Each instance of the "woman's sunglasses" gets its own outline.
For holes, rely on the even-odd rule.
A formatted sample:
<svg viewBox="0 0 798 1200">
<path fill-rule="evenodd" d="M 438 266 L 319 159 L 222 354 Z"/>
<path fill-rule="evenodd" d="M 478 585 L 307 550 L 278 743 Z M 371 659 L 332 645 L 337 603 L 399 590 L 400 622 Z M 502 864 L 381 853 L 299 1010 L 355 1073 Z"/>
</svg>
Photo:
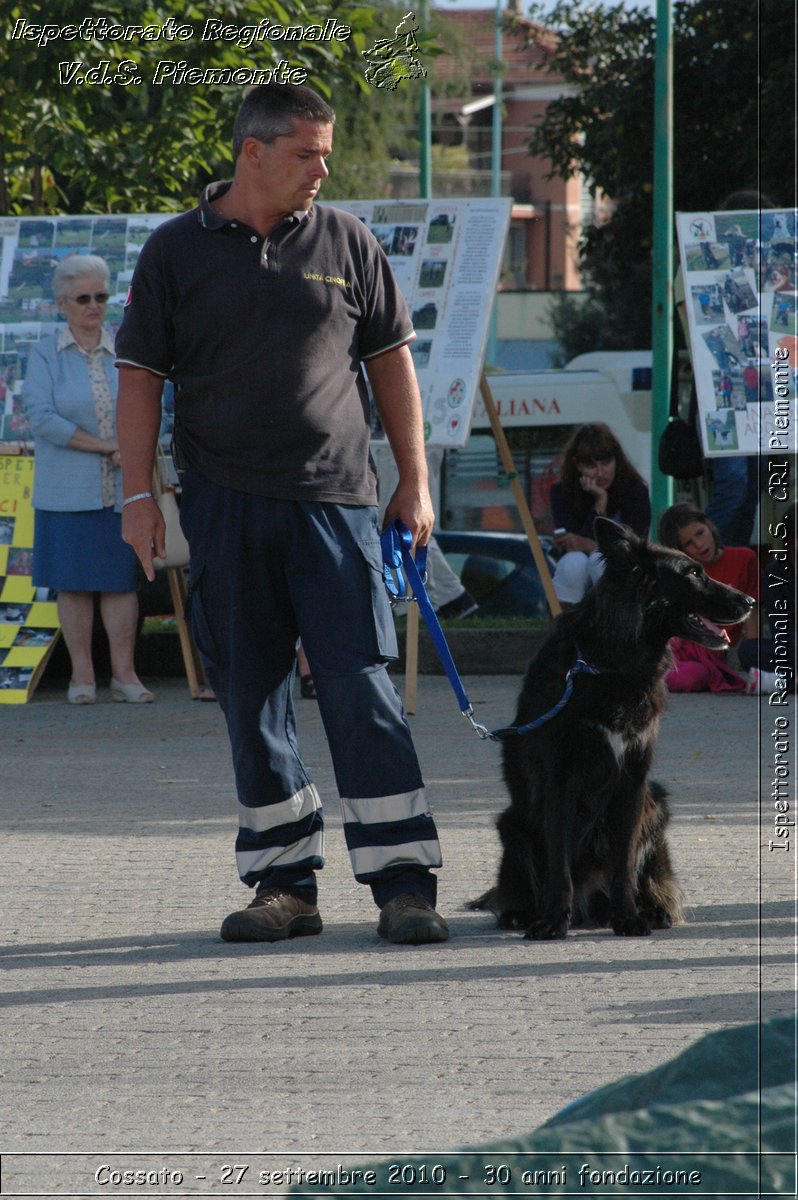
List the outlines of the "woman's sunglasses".
<svg viewBox="0 0 798 1200">
<path fill-rule="evenodd" d="M 109 293 L 105 292 L 99 292 L 92 295 L 88 293 L 83 293 L 77 296 L 68 298 L 79 305 L 84 306 L 88 305 L 93 299 L 96 304 L 103 304 L 107 302 L 109 298 Z"/>
</svg>

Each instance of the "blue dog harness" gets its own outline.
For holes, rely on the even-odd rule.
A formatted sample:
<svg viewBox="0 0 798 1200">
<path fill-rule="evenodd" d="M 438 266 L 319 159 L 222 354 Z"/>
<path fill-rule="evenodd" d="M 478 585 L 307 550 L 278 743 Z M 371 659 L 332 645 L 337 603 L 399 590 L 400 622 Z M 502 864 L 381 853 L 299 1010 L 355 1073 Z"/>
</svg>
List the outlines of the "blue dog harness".
<svg viewBox="0 0 798 1200">
<path fill-rule="evenodd" d="M 425 577 L 427 554 L 426 547 L 419 547 L 415 561 L 412 555 L 412 534 L 400 521 L 393 521 L 381 534 L 384 583 L 393 603 L 415 601 L 424 619 L 437 652 L 455 694 L 461 712 L 481 739 L 498 741 L 533 731 L 557 716 L 569 701 L 574 689 L 574 678 L 581 673 L 600 675 L 600 669 L 583 659 L 578 647 L 576 661 L 566 674 L 564 695 L 550 710 L 525 725 L 502 727 L 491 731 L 474 719 L 473 710 L 466 694 L 438 619 L 426 592 Z"/>
</svg>

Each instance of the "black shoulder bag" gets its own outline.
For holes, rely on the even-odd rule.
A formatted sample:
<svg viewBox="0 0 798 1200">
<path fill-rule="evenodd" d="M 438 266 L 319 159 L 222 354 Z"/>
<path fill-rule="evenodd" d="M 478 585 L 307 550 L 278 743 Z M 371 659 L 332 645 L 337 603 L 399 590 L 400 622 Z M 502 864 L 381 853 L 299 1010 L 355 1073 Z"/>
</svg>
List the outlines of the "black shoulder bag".
<svg viewBox="0 0 798 1200">
<path fill-rule="evenodd" d="M 704 472 L 704 458 L 696 427 L 697 399 L 694 379 L 691 379 L 691 395 L 687 422 L 679 416 L 678 354 L 674 352 L 669 413 L 669 421 L 661 436 L 658 449 L 658 467 L 663 474 L 684 480 L 700 477 Z"/>
</svg>

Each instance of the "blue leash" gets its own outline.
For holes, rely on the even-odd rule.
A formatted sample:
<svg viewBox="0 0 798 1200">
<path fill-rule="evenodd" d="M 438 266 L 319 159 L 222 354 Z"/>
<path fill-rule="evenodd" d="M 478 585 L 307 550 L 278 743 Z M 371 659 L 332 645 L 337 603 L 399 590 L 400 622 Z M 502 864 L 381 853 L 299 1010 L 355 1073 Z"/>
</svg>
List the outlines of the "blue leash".
<svg viewBox="0 0 798 1200">
<path fill-rule="evenodd" d="M 577 646 L 577 659 L 566 675 L 565 693 L 554 707 L 533 721 L 521 726 L 504 727 L 491 731 L 474 719 L 473 710 L 466 694 L 438 619 L 426 592 L 425 579 L 427 552 L 426 547 L 419 547 L 415 561 L 412 555 L 412 534 L 400 521 L 394 521 L 381 534 L 383 562 L 383 576 L 386 588 L 393 601 L 416 601 L 424 619 L 437 652 L 455 694 L 462 715 L 467 718 L 480 739 L 500 740 L 532 731 L 555 717 L 570 700 L 574 687 L 574 679 L 580 672 L 598 676 L 600 670 L 582 658 Z"/>
<path fill-rule="evenodd" d="M 577 659 L 566 675 L 566 685 L 564 694 L 558 702 L 543 715 L 524 725 L 499 728 L 491 732 L 490 736 L 495 740 L 501 740 L 511 736 L 524 734 L 541 726 L 553 718 L 563 709 L 570 699 L 574 688 L 574 679 L 577 674 L 582 673 L 597 675 L 601 673 L 599 669 L 582 658 L 577 646 Z"/>
<path fill-rule="evenodd" d="M 473 717 L 473 710 L 464 689 L 444 636 L 443 631 L 427 594 L 424 582 L 427 554 L 426 547 L 419 547 L 415 561 L 412 555 L 412 535 L 403 523 L 396 521 L 386 527 L 381 536 L 383 559 L 383 575 L 387 590 L 394 601 L 416 601 L 426 623 L 437 652 L 454 691 L 461 712 L 469 721 L 480 737 L 484 739 L 490 736 L 488 729 L 478 724 Z"/>
</svg>

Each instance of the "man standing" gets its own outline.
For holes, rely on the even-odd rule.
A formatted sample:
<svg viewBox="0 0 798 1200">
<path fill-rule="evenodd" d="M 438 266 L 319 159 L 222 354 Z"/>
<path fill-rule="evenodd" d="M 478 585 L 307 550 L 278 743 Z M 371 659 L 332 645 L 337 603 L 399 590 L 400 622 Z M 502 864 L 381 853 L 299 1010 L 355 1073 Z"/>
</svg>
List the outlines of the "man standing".
<svg viewBox="0 0 798 1200">
<path fill-rule="evenodd" d="M 342 803 L 345 835 L 356 880 L 370 886 L 381 913 L 377 932 L 394 943 L 446 941 L 448 926 L 435 910 L 439 846 L 409 729 L 384 664 L 396 654 L 396 640 L 382 578 L 374 476 L 369 457 L 369 416 L 363 362 L 399 469 L 399 483 L 387 507 L 385 520 L 402 519 L 418 545 L 426 544 L 435 521 L 427 481 L 420 400 L 408 344 L 415 334 L 386 258 L 362 222 L 338 209 L 314 205 L 332 149 L 334 111 L 309 88 L 270 84 L 249 91 L 235 120 L 233 181 L 208 185 L 197 208 L 157 227 L 141 251 L 116 348 L 120 377 L 118 423 L 125 496 L 123 534 L 153 579 L 152 554 L 163 554 L 163 522 L 150 490 L 164 378 L 175 384 L 175 449 L 184 463 L 181 518 L 191 549 L 189 596 L 194 636 L 226 718 L 233 756 L 240 817 L 236 851 L 240 877 L 257 892 L 250 906 L 227 917 L 220 933 L 228 941 L 274 941 L 321 932 L 315 873 L 323 866 L 321 802 L 298 752 L 291 699 L 296 641 L 300 636 L 310 664 Z"/>
</svg>

